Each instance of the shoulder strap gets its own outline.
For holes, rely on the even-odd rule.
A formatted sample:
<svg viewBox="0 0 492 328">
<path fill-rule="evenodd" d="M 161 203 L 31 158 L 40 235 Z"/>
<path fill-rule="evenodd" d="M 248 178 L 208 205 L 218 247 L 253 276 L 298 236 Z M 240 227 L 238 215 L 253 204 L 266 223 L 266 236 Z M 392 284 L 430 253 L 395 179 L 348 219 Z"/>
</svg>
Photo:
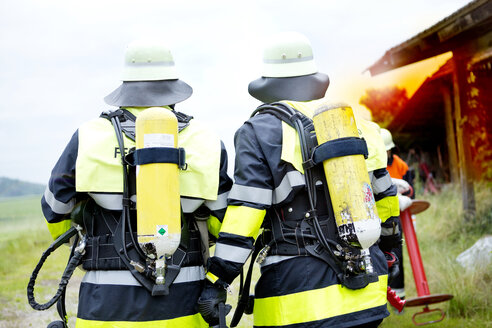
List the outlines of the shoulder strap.
<svg viewBox="0 0 492 328">
<path fill-rule="evenodd" d="M 105 112 L 101 113 L 100 117 L 110 120 L 110 122 L 113 117 L 117 117 L 119 120 L 121 131 L 129 138 L 135 142 L 135 123 L 136 117 L 129 111 L 123 108 L 118 108 L 120 109 L 110 112 Z"/>
<path fill-rule="evenodd" d="M 135 142 L 135 126 L 136 116 L 126 109 L 124 108 L 119 108 L 118 110 L 110 112 L 105 112 L 101 113 L 100 117 L 105 118 L 111 120 L 112 117 L 117 116 L 119 119 L 122 132 L 129 138 Z M 172 110 L 176 117 L 178 121 L 178 132 L 180 132 L 186 128 L 190 123 L 193 117 L 183 113 Z"/>
<path fill-rule="evenodd" d="M 297 131 L 300 141 L 303 164 L 311 159 L 312 152 L 317 143 L 314 133 L 311 133 L 314 128 L 312 120 L 302 113 L 289 105 L 281 102 L 274 103 L 261 105 L 252 113 L 252 117 L 258 114 L 271 114 L 290 125 L 292 127 Z M 316 196 L 315 185 L 312 176 L 311 167 L 305 167 L 306 188 L 308 192 L 311 212 L 315 213 Z"/>
<path fill-rule="evenodd" d="M 258 114 L 272 114 L 292 127 L 295 128 L 295 121 L 299 119 L 307 126 L 313 123 L 311 119 L 294 108 L 284 103 L 280 102 L 275 102 L 277 103 L 265 104 L 258 107 L 251 115 L 252 117 Z"/>
</svg>

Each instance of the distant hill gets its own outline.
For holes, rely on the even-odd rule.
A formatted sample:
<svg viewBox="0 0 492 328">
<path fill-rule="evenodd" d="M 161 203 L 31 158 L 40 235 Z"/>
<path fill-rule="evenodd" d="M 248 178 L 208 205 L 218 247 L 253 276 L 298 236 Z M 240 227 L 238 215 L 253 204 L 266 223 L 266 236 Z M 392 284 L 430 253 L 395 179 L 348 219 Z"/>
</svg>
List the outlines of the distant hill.
<svg viewBox="0 0 492 328">
<path fill-rule="evenodd" d="M 41 194 L 45 191 L 46 186 L 42 184 L 34 183 L 27 182 L 15 179 L 12 179 L 4 177 L 0 177 L 0 198 L 10 197 L 14 197 L 28 195 L 37 194 Z"/>
</svg>

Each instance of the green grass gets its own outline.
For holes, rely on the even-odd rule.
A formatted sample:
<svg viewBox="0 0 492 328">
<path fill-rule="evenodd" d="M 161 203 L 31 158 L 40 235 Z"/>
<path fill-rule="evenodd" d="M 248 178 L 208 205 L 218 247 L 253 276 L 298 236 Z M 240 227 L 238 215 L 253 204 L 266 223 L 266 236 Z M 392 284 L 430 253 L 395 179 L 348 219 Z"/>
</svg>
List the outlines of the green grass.
<svg viewBox="0 0 492 328">
<path fill-rule="evenodd" d="M 432 205 L 429 209 L 417 215 L 416 229 L 421 253 L 431 294 L 451 294 L 455 297 L 450 301 L 428 306 L 432 309 L 441 308 L 447 315 L 442 322 L 431 325 L 431 327 L 492 327 L 492 266 L 477 270 L 462 268 L 455 260 L 459 254 L 474 244 L 479 238 L 492 233 L 492 184 L 481 183 L 475 186 L 477 213 L 474 219 L 467 222 L 463 220 L 462 206 L 459 187 L 453 186 L 445 186 L 439 195 L 416 195 L 418 199 L 428 200 Z M 31 309 L 27 302 L 26 289 L 29 277 L 43 251 L 50 245 L 51 239 L 44 222 L 40 207 L 40 196 L 0 200 L 0 270 L 0 327 L 46 327 L 51 320 L 58 319 L 54 308 L 44 312 L 38 312 Z M 68 257 L 68 247 L 63 246 L 47 260 L 38 278 L 36 286 L 36 298 L 39 303 L 44 303 L 54 294 Z M 423 307 L 406 308 L 401 315 L 393 314 L 384 321 L 381 327 L 416 327 L 412 322 L 412 315 L 423 310 Z M 67 301 L 70 316 L 74 319 L 76 308 L 78 283 L 82 274 L 78 269 L 69 286 Z M 416 297 L 415 285 L 407 255 L 405 253 L 405 278 L 407 298 Z M 251 327 L 253 322 L 252 316 L 244 315 L 238 327 Z M 238 283 L 234 281 L 235 295 L 229 296 L 228 302 L 235 307 L 237 300 Z M 256 267 L 254 279 L 258 277 L 258 271 Z M 229 323 L 232 316 L 232 312 L 228 317 Z"/>
<path fill-rule="evenodd" d="M 0 302 L 3 307 L 0 311 L 0 327 L 24 327 L 28 326 L 37 327 L 47 326 L 50 321 L 57 319 L 55 307 L 43 313 L 34 311 L 28 304 L 26 290 L 29 278 L 42 253 L 50 244 L 52 240 L 45 223 L 40 206 L 41 195 L 0 200 L 0 255 Z M 38 276 L 35 289 L 35 295 L 37 303 L 46 303 L 55 293 L 69 254 L 69 248 L 63 245 L 49 257 Z"/>
<path fill-rule="evenodd" d="M 419 246 L 431 294 L 451 294 L 455 297 L 449 301 L 431 305 L 430 309 L 440 308 L 446 312 L 446 318 L 441 322 L 431 326 L 436 327 L 492 327 L 492 266 L 476 268 L 464 268 L 456 262 L 456 257 L 471 246 L 481 237 L 492 234 L 492 189 L 490 183 L 480 183 L 475 185 L 475 193 L 477 208 L 477 212 L 474 218 L 469 221 L 464 221 L 459 187 L 451 185 L 444 186 L 440 194 L 427 196 L 417 195 L 417 199 L 427 200 L 432 204 L 429 209 L 417 215 L 416 229 Z M 423 306 L 412 308 L 406 308 L 403 315 L 392 315 L 384 321 L 382 327 L 415 327 L 412 323 L 412 317 L 414 313 L 423 311 Z M 404 253 L 405 281 L 407 298 L 417 297 L 415 286 L 407 252 Z M 432 320 L 431 316 L 426 320 Z"/>
</svg>

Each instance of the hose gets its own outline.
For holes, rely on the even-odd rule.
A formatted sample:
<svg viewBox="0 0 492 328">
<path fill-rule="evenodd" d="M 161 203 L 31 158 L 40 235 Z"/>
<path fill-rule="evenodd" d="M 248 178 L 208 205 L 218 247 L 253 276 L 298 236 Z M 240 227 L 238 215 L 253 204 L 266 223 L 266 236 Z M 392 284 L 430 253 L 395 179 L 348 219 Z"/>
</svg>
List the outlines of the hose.
<svg viewBox="0 0 492 328">
<path fill-rule="evenodd" d="M 54 296 L 47 302 L 43 304 L 37 303 L 34 296 L 34 287 L 37 276 L 48 256 L 62 244 L 68 242 L 71 237 L 77 234 L 80 227 L 78 228 L 72 227 L 65 233 L 56 239 L 42 255 L 31 276 L 27 288 L 27 293 L 28 301 L 31 307 L 36 310 L 41 311 L 48 309 L 57 302 L 64 292 L 67 285 L 75 269 L 80 263 L 85 252 L 84 250 L 85 246 L 85 239 L 82 239 L 79 244 L 75 249 L 73 256 L 70 259 L 65 269 L 58 287 L 58 289 Z M 78 236 L 77 235 L 74 245 L 78 242 Z"/>
</svg>

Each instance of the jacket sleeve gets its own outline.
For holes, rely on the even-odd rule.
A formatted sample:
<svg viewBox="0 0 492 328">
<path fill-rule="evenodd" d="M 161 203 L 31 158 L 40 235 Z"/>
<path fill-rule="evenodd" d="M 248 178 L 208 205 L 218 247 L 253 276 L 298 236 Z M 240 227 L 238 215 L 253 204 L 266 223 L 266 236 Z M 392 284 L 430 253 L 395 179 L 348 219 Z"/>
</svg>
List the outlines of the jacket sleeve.
<svg viewBox="0 0 492 328">
<path fill-rule="evenodd" d="M 253 129 L 247 122 L 235 134 L 235 145 L 236 155 L 235 162 L 234 183 L 229 195 L 227 211 L 219 233 L 214 256 L 209 259 L 207 278 L 212 281 L 219 279 L 229 284 L 235 279 L 251 253 L 256 238 L 262 225 L 266 210 L 271 204 L 273 185 L 271 174 L 264 156 Z"/>
<path fill-rule="evenodd" d="M 70 219 L 69 215 L 73 209 L 76 203 L 75 174 L 75 167 L 77 158 L 78 146 L 78 131 L 76 131 L 52 170 L 49 181 L 41 201 L 42 210 L 47 222 L 48 228 L 54 240 L 70 228 Z"/>
<path fill-rule="evenodd" d="M 210 213 L 207 223 L 208 229 L 211 236 L 217 239 L 226 212 L 227 206 L 227 198 L 232 185 L 232 179 L 229 177 L 227 172 L 228 168 L 228 158 L 226 148 L 222 141 L 221 144 L 221 156 L 220 161 L 219 184 L 217 199 L 213 201 L 205 200 L 205 206 L 209 209 Z"/>
<path fill-rule="evenodd" d="M 371 180 L 378 213 L 381 220 L 381 238 L 379 246 L 384 251 L 388 251 L 395 247 L 401 240 L 401 234 L 399 228 L 399 216 L 400 212 L 396 186 L 392 183 L 391 178 L 388 172 L 384 167 L 370 172 Z"/>
</svg>

